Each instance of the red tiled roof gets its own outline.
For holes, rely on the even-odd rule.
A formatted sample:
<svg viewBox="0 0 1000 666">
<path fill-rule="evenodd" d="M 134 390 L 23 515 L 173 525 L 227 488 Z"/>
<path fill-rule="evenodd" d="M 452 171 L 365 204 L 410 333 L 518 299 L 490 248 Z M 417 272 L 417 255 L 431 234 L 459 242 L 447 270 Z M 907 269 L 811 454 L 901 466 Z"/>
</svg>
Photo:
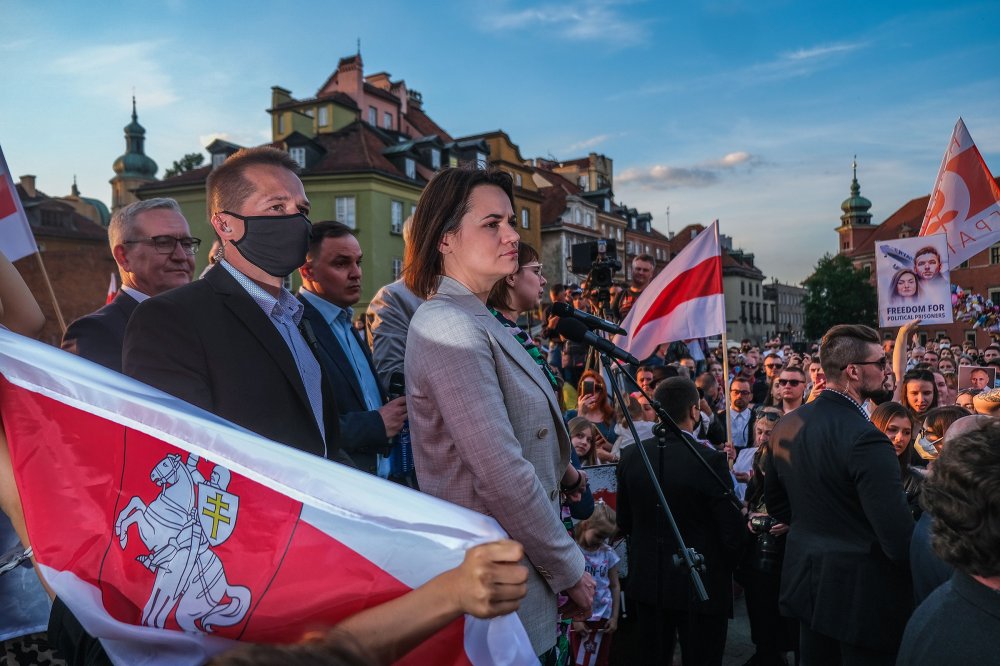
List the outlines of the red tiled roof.
<svg viewBox="0 0 1000 666">
<path fill-rule="evenodd" d="M 137 190 L 138 193 L 143 194 L 161 189 L 169 189 L 191 185 L 205 184 L 204 183 L 212 169 L 210 165 L 187 171 L 163 180 L 151 182 L 143 185 Z"/>
<path fill-rule="evenodd" d="M 408 105 L 405 117 L 408 122 L 417 130 L 419 135 L 423 136 L 436 135 L 445 143 L 449 143 L 455 140 L 452 136 L 433 121 L 423 110 L 412 105 Z"/>
<path fill-rule="evenodd" d="M 364 84 L 364 91 L 366 95 L 370 95 L 381 98 L 398 106 L 400 105 L 400 101 L 398 97 L 390 92 L 377 87 L 366 82 Z"/>
<path fill-rule="evenodd" d="M 706 228 L 702 225 L 698 224 L 686 225 L 682 230 L 675 234 L 674 238 L 669 241 L 670 245 L 671 256 L 674 256 L 684 249 L 693 239 L 692 230 L 695 236 Z"/>
<path fill-rule="evenodd" d="M 556 173 L 539 168 L 538 167 L 536 171 L 546 180 L 553 185 L 539 188 L 539 192 L 542 196 L 541 213 L 542 226 L 551 226 L 559 223 L 562 215 L 566 208 L 566 199 L 569 194 L 576 194 L 580 193 L 580 188 L 569 180 Z"/>
<path fill-rule="evenodd" d="M 336 91 L 310 98 L 298 100 L 294 99 L 272 107 L 269 111 L 282 110 L 301 107 L 300 106 L 318 103 L 326 101 L 332 101 L 348 108 L 357 110 L 359 107 L 355 100 L 349 95 L 340 91 Z"/>
<path fill-rule="evenodd" d="M 313 140 L 328 152 L 318 162 L 303 172 L 303 176 L 358 171 L 377 171 L 394 177 L 405 178 L 405 174 L 399 171 L 381 152 L 387 146 L 380 136 L 368 124 L 361 121 L 355 121 L 339 131 L 331 134 L 318 135 Z"/>
</svg>

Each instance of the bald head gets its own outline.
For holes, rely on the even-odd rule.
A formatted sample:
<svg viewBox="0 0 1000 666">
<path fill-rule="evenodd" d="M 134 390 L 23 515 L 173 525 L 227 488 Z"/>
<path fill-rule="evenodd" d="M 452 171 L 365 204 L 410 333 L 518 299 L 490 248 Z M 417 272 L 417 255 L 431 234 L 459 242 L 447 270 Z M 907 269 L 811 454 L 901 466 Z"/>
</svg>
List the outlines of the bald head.
<svg viewBox="0 0 1000 666">
<path fill-rule="evenodd" d="M 973 403 L 975 410 L 979 415 L 994 416 L 1000 415 L 1000 389 L 990 389 L 977 394 L 973 399 Z"/>
<path fill-rule="evenodd" d="M 948 441 L 972 431 L 981 429 L 996 419 L 993 417 L 981 414 L 974 414 L 957 419 L 947 430 L 944 437 Z"/>
</svg>

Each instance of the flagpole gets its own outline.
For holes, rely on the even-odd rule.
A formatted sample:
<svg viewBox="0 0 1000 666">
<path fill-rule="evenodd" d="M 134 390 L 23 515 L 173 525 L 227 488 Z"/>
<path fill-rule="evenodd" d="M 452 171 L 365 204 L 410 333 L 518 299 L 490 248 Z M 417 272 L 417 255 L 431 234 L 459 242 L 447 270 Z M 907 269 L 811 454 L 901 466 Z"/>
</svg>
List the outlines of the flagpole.
<svg viewBox="0 0 1000 666">
<path fill-rule="evenodd" d="M 65 334 L 67 328 L 53 288 L 42 259 L 40 252 L 35 252 L 36 259 L 51 299 L 61 334 Z"/>
<path fill-rule="evenodd" d="M 729 380 L 728 346 L 727 331 L 727 327 L 724 327 L 722 333 L 722 343 L 723 387 L 724 409 L 727 438 L 728 443 L 733 441 L 732 432 L 732 424 L 730 415 L 729 400 L 729 387 L 727 384 Z"/>
</svg>

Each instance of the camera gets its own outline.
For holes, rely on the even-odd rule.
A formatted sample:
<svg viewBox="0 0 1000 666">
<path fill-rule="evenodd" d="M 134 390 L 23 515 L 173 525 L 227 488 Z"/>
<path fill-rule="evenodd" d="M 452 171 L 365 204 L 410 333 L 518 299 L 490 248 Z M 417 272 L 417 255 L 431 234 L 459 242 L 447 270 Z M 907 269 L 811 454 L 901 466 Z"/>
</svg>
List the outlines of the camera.
<svg viewBox="0 0 1000 666">
<path fill-rule="evenodd" d="M 750 518 L 750 526 L 753 532 L 757 537 L 752 565 L 755 570 L 766 573 L 776 573 L 780 571 L 782 549 L 776 536 L 772 535 L 769 531 L 779 522 L 768 515 L 758 515 Z"/>
<path fill-rule="evenodd" d="M 616 240 L 612 239 L 601 239 L 601 240 L 571 245 L 571 271 L 577 275 L 587 274 L 586 282 L 591 290 L 609 289 L 613 283 L 613 275 L 622 269 L 622 265 L 617 256 Z"/>
</svg>

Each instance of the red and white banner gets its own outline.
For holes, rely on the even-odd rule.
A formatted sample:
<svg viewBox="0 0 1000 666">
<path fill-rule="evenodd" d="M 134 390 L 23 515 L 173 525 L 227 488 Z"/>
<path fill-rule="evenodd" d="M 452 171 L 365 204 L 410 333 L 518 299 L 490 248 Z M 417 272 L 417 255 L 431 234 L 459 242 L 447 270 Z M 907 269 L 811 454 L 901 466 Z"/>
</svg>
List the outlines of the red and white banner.
<svg viewBox="0 0 1000 666">
<path fill-rule="evenodd" d="M 34 253 L 39 252 L 2 151 L 0 147 L 0 196 L 0 251 L 12 262 Z"/>
<path fill-rule="evenodd" d="M 467 548 L 506 536 L 492 518 L 270 441 L 140 383 L 55 348 L 0 329 L 0 407 L 31 544 L 43 576 L 118 664 L 197 664 L 236 645 L 235 641 L 289 643 L 362 610 L 401 595 L 462 562 Z M 487 621 L 462 617 L 413 650 L 401 664 L 537 664 L 521 621 L 513 614 Z"/>
<path fill-rule="evenodd" d="M 635 302 L 621 325 L 628 332 L 615 337 L 614 343 L 641 359 L 649 358 L 660 343 L 714 336 L 725 331 L 725 321 L 721 255 L 717 219 L 685 247 L 650 283 Z"/>
<path fill-rule="evenodd" d="M 110 304 L 114 299 L 116 295 L 118 290 L 117 283 L 117 276 L 113 271 L 110 275 L 110 279 L 106 299 L 106 304 Z"/>
<path fill-rule="evenodd" d="M 1000 240 L 1000 190 L 961 118 L 959 118 L 944 156 L 928 205 L 919 235 L 926 236 L 944 232 L 947 236 L 951 267 L 955 267 Z"/>
</svg>

